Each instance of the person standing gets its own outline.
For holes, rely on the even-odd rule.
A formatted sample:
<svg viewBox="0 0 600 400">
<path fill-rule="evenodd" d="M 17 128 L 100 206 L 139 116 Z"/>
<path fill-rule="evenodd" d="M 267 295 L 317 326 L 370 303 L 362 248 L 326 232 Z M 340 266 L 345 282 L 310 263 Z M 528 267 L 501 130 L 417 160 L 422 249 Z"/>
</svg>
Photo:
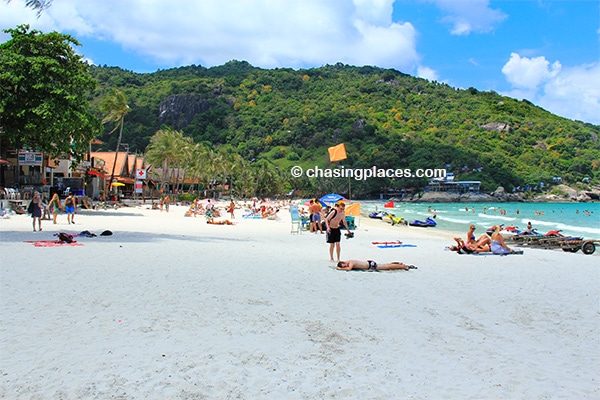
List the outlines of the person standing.
<svg viewBox="0 0 600 400">
<path fill-rule="evenodd" d="M 322 208 L 320 202 L 316 199 L 312 199 L 309 207 L 310 223 L 310 232 L 317 233 L 317 230 L 322 233 L 323 233 L 321 225 L 321 212 Z"/>
<path fill-rule="evenodd" d="M 345 205 L 342 201 L 335 204 L 333 211 L 330 212 L 325 219 L 326 229 L 327 234 L 326 237 L 326 242 L 330 244 L 329 249 L 330 261 L 334 261 L 333 256 L 334 248 L 336 249 L 337 261 L 340 261 L 341 245 L 340 247 L 341 233 L 340 224 L 343 224 L 349 233 L 350 230 L 347 223 L 344 211 Z"/>
<path fill-rule="evenodd" d="M 170 198 L 168 194 L 164 197 L 163 201 L 164 201 L 165 210 L 168 214 L 169 211 L 170 203 Z"/>
<path fill-rule="evenodd" d="M 74 215 L 76 211 L 76 202 L 74 197 L 72 193 L 70 192 L 65 200 L 65 210 L 67 214 L 67 223 L 70 224 L 75 224 L 74 219 Z"/>
<path fill-rule="evenodd" d="M 32 218 L 33 231 L 36 232 L 36 220 L 37 218 L 39 231 L 42 231 L 41 223 L 42 213 L 41 198 L 39 192 L 35 191 L 28 210 L 31 214 Z"/>
<path fill-rule="evenodd" d="M 233 219 L 235 219 L 235 214 L 234 216 L 235 208 L 235 204 L 232 198 L 231 200 L 228 208 L 229 214 L 230 212 L 230 217 Z"/>
<path fill-rule="evenodd" d="M 58 210 L 63 208 L 62 207 L 58 193 L 54 193 L 48 205 L 48 207 L 50 211 L 53 215 L 53 223 L 57 225 L 57 220 Z"/>
</svg>

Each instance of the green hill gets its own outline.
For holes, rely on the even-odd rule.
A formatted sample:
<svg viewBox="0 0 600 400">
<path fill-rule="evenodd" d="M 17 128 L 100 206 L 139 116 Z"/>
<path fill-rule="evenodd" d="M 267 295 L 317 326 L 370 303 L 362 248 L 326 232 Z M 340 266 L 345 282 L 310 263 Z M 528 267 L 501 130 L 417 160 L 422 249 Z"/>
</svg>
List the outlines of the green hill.
<svg viewBox="0 0 600 400">
<path fill-rule="evenodd" d="M 304 70 L 256 68 L 245 62 L 231 61 L 224 65 L 211 68 L 192 66 L 158 71 L 151 74 L 138 74 L 116 68 L 94 67 L 91 74 L 99 81 L 94 103 L 112 88 L 118 88 L 126 93 L 132 111 L 126 116 L 123 138 L 131 150 L 143 153 L 152 136 L 164 125 L 179 130 L 197 142 L 216 148 L 227 143 L 248 161 L 266 159 L 288 174 L 291 165 L 327 167 L 328 163 L 327 148 L 342 142 L 347 146 L 348 158 L 341 163 L 347 168 L 447 168 L 462 180 L 481 180 L 483 190 L 493 190 L 500 184 L 510 191 L 513 187 L 548 182 L 556 176 L 571 184 L 587 179 L 598 184 L 600 159 L 599 126 L 563 118 L 552 114 L 527 101 L 520 101 L 491 92 L 481 92 L 474 88 L 464 90 L 410 76 L 394 70 L 371 67 L 356 67 L 339 64 Z M 397 179 L 379 178 L 353 183 L 353 193 L 365 196 L 377 193 L 384 187 L 423 187 L 427 179 Z M 304 179 L 289 182 L 291 188 L 308 188 L 326 184 Z M 105 141 L 104 150 L 114 150 L 116 139 L 107 130 L 100 139 Z M 347 183 L 329 182 L 331 189 Z"/>
</svg>

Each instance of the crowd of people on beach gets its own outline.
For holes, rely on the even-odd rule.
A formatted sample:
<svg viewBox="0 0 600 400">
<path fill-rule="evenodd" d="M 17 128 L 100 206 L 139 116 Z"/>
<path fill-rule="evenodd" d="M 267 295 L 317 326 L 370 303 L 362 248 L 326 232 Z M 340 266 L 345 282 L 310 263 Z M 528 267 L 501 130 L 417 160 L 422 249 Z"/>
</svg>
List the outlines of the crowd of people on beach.
<svg viewBox="0 0 600 400">
<path fill-rule="evenodd" d="M 341 245 L 342 229 L 347 229 L 346 237 L 352 237 L 353 233 L 346 217 L 344 200 L 326 205 L 314 198 L 301 205 L 298 210 L 310 233 L 325 235 L 330 262 L 337 262 L 336 268 L 342 270 L 379 270 L 412 269 L 409 265 L 396 261 L 389 263 L 378 263 L 372 260 L 360 261 L 353 260 L 341 261 Z M 208 225 L 235 225 L 236 210 L 243 210 L 243 218 L 279 219 L 281 210 L 297 204 L 290 200 L 273 202 L 268 199 L 261 200 L 254 198 L 249 201 L 240 201 L 236 202 L 232 199 L 225 203 L 210 199 L 194 198 L 185 212 L 185 216 L 192 217 L 204 216 Z M 504 255 L 511 254 L 522 254 L 521 250 L 510 248 L 506 243 L 502 234 L 502 225 L 495 225 L 492 229 L 477 237 L 475 225 L 470 225 L 466 238 L 454 237 L 455 244 L 446 248 L 459 254 L 479 254 L 483 253 Z M 68 193 L 62 202 L 58 194 L 54 193 L 48 202 L 37 190 L 33 195 L 27 211 L 31 215 L 33 231 L 42 231 L 42 219 L 52 220 L 55 225 L 60 209 L 67 214 L 67 224 L 75 224 L 74 220 L 78 201 L 72 193 Z M 153 209 L 169 212 L 172 201 L 168 194 L 164 194 L 158 203 L 153 203 Z M 527 228 L 519 233 L 534 235 L 538 234 L 529 221 Z M 465 211 L 475 211 L 473 207 L 465 206 Z M 505 215 L 505 210 L 495 209 L 500 215 Z M 428 207 L 435 217 L 437 210 Z M 484 206 L 484 214 L 488 211 Z"/>
</svg>

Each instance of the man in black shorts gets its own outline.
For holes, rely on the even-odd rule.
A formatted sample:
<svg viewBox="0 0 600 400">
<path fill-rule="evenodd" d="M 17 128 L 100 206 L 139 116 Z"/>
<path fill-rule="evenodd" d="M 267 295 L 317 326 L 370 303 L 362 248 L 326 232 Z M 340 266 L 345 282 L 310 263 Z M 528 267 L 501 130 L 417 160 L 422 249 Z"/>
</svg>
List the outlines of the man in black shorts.
<svg viewBox="0 0 600 400">
<path fill-rule="evenodd" d="M 325 218 L 326 230 L 327 234 L 326 237 L 326 242 L 330 244 L 329 249 L 330 261 L 334 261 L 333 256 L 334 247 L 335 247 L 338 261 L 340 261 L 340 254 L 341 250 L 340 245 L 341 235 L 340 224 L 343 224 L 349 233 L 350 230 L 347 223 L 344 211 L 346 205 L 342 202 L 338 202 Z"/>
</svg>

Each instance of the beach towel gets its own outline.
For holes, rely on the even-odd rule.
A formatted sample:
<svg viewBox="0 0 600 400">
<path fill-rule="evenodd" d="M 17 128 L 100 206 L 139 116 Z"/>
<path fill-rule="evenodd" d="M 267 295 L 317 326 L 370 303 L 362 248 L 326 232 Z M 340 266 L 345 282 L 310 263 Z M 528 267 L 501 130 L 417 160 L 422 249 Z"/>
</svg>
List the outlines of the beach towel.
<svg viewBox="0 0 600 400">
<path fill-rule="evenodd" d="M 71 246 L 83 246 L 83 244 L 75 241 L 67 243 L 68 242 L 62 242 L 59 240 L 41 240 L 37 241 L 24 241 L 27 243 L 33 243 L 35 247 L 50 247 Z"/>
<path fill-rule="evenodd" d="M 329 269 L 330 268 L 338 272 L 342 272 L 361 273 L 367 273 L 371 272 L 382 273 L 391 273 L 406 272 L 408 271 L 402 269 L 388 270 L 378 270 L 374 271 L 370 270 L 355 270 L 357 269 L 349 270 L 339 270 L 337 269 L 337 265 L 329 265 Z M 409 269 L 414 269 L 418 269 L 415 267 Z"/>
<path fill-rule="evenodd" d="M 388 244 L 384 245 L 377 245 L 378 248 L 391 248 L 408 247 L 417 247 L 416 245 L 410 244 Z"/>
<path fill-rule="evenodd" d="M 518 255 L 523 255 L 525 251 L 521 250 L 514 250 L 514 252 L 510 253 L 503 254 L 499 254 L 491 252 L 475 252 L 470 254 L 470 255 L 487 256 L 499 256 Z"/>
</svg>

